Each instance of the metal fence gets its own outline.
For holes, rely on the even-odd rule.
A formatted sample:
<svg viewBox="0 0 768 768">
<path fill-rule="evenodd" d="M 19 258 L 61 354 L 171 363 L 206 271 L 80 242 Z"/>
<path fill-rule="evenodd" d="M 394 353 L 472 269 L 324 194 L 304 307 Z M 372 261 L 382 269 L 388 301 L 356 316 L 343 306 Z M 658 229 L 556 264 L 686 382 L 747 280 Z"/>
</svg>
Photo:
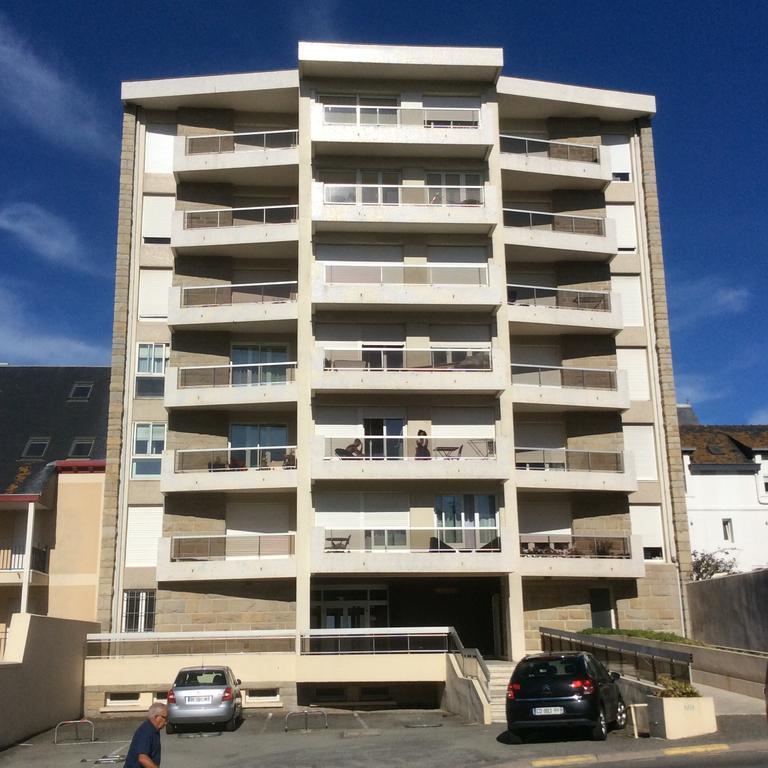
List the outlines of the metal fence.
<svg viewBox="0 0 768 768">
<path fill-rule="evenodd" d="M 298 145 L 298 130 L 294 129 L 285 130 L 212 134 L 186 137 L 186 155 L 227 153 L 241 151 L 291 148 Z"/>
<path fill-rule="evenodd" d="M 500 134 L 500 152 L 510 154 L 523 154 L 531 156 L 543 156 L 551 159 L 590 163 L 599 163 L 600 157 L 600 150 L 599 146 L 532 138 Z"/>
<path fill-rule="evenodd" d="M 507 284 L 507 299 L 509 304 L 519 306 L 530 306 L 607 312 L 611 310 L 611 297 L 609 292 L 601 291 L 588 291 L 516 284 Z"/>
<path fill-rule="evenodd" d="M 504 209 L 503 211 L 503 222 L 505 227 L 510 227 L 540 229 L 576 234 L 605 236 L 605 218 L 537 211 L 524 209 Z"/>
</svg>

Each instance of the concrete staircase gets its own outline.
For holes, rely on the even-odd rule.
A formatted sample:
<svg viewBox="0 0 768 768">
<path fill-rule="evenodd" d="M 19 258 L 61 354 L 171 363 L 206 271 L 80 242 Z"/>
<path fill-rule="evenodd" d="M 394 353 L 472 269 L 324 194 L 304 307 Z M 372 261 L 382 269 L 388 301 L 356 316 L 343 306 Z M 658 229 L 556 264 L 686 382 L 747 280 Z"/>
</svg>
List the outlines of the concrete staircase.
<svg viewBox="0 0 768 768">
<path fill-rule="evenodd" d="M 515 666 L 517 662 L 511 662 L 500 660 L 485 660 L 490 673 L 490 688 L 491 706 L 493 722 L 501 723 L 506 722 L 506 695 L 508 683 Z"/>
</svg>

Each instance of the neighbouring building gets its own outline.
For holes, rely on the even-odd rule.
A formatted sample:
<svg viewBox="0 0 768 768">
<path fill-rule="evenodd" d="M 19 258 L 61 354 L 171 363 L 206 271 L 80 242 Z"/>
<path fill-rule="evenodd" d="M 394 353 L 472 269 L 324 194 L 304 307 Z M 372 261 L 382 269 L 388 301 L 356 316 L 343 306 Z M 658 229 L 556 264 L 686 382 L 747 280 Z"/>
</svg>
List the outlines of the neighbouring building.
<svg viewBox="0 0 768 768">
<path fill-rule="evenodd" d="M 12 613 L 27 612 L 65 618 L 92 620 L 96 618 L 105 456 L 110 368 L 106 367 L 48 366 L 1 366 L 0 378 L 0 657 Z"/>
<path fill-rule="evenodd" d="M 768 425 L 692 425 L 680 423 L 680 433 L 684 462 L 691 549 L 735 558 L 736 567 L 740 572 L 768 567 Z"/>
<path fill-rule="evenodd" d="M 296 70 L 123 83 L 123 121 L 111 404 L 98 617 L 104 630 L 87 665 L 86 698 L 90 710 L 142 705 L 167 684 L 182 660 L 169 650 L 246 651 L 233 659 L 251 702 L 418 700 L 445 683 L 445 660 L 428 653 L 367 656 L 367 651 L 440 648 L 453 626 L 462 642 L 489 657 L 512 659 L 537 646 L 539 625 L 573 630 L 592 625 L 683 630 L 682 582 L 690 568 L 682 465 L 675 409 L 652 135 L 654 97 L 501 76 L 502 49 L 405 47 L 300 43 Z"/>
</svg>

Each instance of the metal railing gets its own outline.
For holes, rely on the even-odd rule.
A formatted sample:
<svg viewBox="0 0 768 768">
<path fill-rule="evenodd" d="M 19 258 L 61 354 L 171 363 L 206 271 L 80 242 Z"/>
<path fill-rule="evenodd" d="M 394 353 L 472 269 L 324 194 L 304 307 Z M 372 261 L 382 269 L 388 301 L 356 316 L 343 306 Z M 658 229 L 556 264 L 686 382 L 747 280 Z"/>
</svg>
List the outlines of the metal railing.
<svg viewBox="0 0 768 768">
<path fill-rule="evenodd" d="M 293 223 L 298 219 L 298 205 L 291 205 L 281 205 L 229 208 L 214 208 L 184 211 L 184 229 L 235 227 L 239 226 Z"/>
<path fill-rule="evenodd" d="M 323 201 L 327 204 L 386 206 L 471 207 L 482 207 L 484 203 L 484 186 L 417 185 L 349 184 L 323 183 Z"/>
<path fill-rule="evenodd" d="M 265 363 L 233 364 L 217 366 L 197 366 L 178 368 L 178 388 L 185 388 L 236 387 L 247 386 L 271 386 L 291 383 L 295 381 L 296 361 L 275 363 Z"/>
<path fill-rule="evenodd" d="M 519 306 L 530 306 L 607 312 L 611 310 L 611 293 L 603 291 L 588 291 L 516 284 L 507 284 L 507 300 L 509 304 Z"/>
<path fill-rule="evenodd" d="M 43 573 L 48 573 L 49 557 L 49 551 L 47 547 L 41 547 L 33 546 L 31 552 L 30 569 Z"/>
<path fill-rule="evenodd" d="M 16 542 L 2 541 L 0 544 L 0 571 L 10 571 L 23 570 L 24 564 L 25 544 Z"/>
<path fill-rule="evenodd" d="M 403 371 L 428 372 L 444 371 L 459 372 L 492 371 L 491 349 L 465 348 L 410 348 L 374 347 L 359 349 L 343 349 L 325 347 L 324 352 L 324 371 L 357 370 L 386 372 Z"/>
<path fill-rule="evenodd" d="M 143 656 L 152 657 L 171 655 L 200 655 L 246 653 L 295 653 L 296 632 L 292 630 L 251 630 L 247 631 L 153 632 L 119 633 L 95 633 L 86 635 L 86 658 L 113 658 Z"/>
<path fill-rule="evenodd" d="M 450 627 L 424 627 L 345 629 L 313 629 L 300 635 L 300 643 L 301 653 L 307 655 L 389 654 L 438 653 L 447 653 L 455 650 Z"/>
<path fill-rule="evenodd" d="M 524 556 L 582 558 L 613 558 L 626 559 L 631 558 L 630 538 L 621 536 L 597 536 L 534 534 L 520 534 L 520 554 Z"/>
<path fill-rule="evenodd" d="M 170 558 L 172 562 L 191 561 L 217 561 L 230 559 L 253 558 L 289 557 L 295 555 L 295 532 L 279 533 L 241 534 L 236 535 L 176 536 L 171 537 L 171 551 Z"/>
<path fill-rule="evenodd" d="M 451 627 L 450 638 L 452 652 L 458 663 L 464 677 L 473 678 L 477 680 L 483 692 L 486 702 L 491 703 L 490 683 L 491 679 L 491 674 L 481 654 L 477 648 L 466 648 L 461 641 L 455 629 Z"/>
<path fill-rule="evenodd" d="M 500 134 L 500 152 L 510 154 L 543 155 L 553 159 L 596 164 L 600 162 L 600 146 L 542 139 L 537 139 L 519 136 Z"/>
<path fill-rule="evenodd" d="M 563 448 L 557 449 L 530 447 L 515 447 L 515 469 L 526 470 L 608 472 L 624 473 L 624 459 L 622 453 L 610 451 L 589 451 Z"/>
<path fill-rule="evenodd" d="M 323 104 L 323 120 L 326 125 L 346 125 L 380 127 L 466 128 L 478 128 L 480 124 L 480 110 L 476 108 L 417 108 L 382 105 L 374 106 Z"/>
<path fill-rule="evenodd" d="M 298 129 L 293 129 L 250 132 L 241 132 L 187 136 L 185 144 L 185 151 L 187 155 L 225 153 L 241 151 L 293 148 L 298 145 Z"/>
<path fill-rule="evenodd" d="M 503 208 L 503 223 L 505 227 L 540 229 L 569 233 L 599 236 L 605 236 L 605 218 L 520 209 Z"/>
<path fill-rule="evenodd" d="M 641 642 L 636 642 L 607 636 L 585 635 L 552 628 L 539 627 L 542 649 L 547 652 L 570 651 L 586 651 L 591 653 L 613 671 L 617 671 L 623 676 L 655 683 L 661 674 L 669 674 L 673 679 L 691 682 L 692 654 L 645 645 Z"/>
<path fill-rule="evenodd" d="M 324 264 L 326 284 L 403 285 L 413 285 L 436 286 L 442 285 L 487 286 L 489 282 L 487 266 L 386 263 L 345 262 Z"/>
<path fill-rule="evenodd" d="M 181 307 L 194 307 L 225 306 L 243 303 L 277 303 L 296 302 L 298 281 L 283 281 L 279 282 L 193 286 L 181 288 Z"/>
<path fill-rule="evenodd" d="M 385 552 L 432 553 L 501 552 L 500 532 L 498 527 L 405 527 L 389 526 L 387 527 L 333 528 L 324 528 L 324 552 Z"/>
<path fill-rule="evenodd" d="M 175 473 L 287 469 L 296 469 L 296 445 L 292 446 L 263 446 L 176 450 L 175 455 L 175 464 L 174 469 Z"/>
<path fill-rule="evenodd" d="M 617 371 L 613 369 L 581 368 L 541 365 L 519 364 L 513 363 L 511 367 L 512 371 L 512 381 L 514 385 L 546 386 L 563 388 L 617 390 Z"/>
<path fill-rule="evenodd" d="M 6 642 L 8 632 L 7 628 L 0 628 L 0 661 L 4 660 L 4 657 Z"/>
<path fill-rule="evenodd" d="M 344 437 L 325 437 L 324 459 L 354 460 L 437 461 L 466 460 L 496 460 L 495 439 L 424 435 L 418 436 L 353 435 Z"/>
</svg>

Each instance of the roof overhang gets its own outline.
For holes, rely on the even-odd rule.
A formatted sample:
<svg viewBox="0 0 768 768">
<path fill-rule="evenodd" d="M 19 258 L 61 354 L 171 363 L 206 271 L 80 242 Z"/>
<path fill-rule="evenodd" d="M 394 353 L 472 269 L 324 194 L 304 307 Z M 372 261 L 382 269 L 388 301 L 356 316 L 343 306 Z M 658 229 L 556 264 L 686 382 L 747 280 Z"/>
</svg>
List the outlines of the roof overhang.
<svg viewBox="0 0 768 768">
<path fill-rule="evenodd" d="M 22 509 L 26 509 L 30 503 L 38 503 L 41 498 L 39 494 L 0 494 L 0 507 L 7 510 Z"/>
<path fill-rule="evenodd" d="M 535 119 L 550 117 L 577 118 L 595 118 L 605 121 L 623 121 L 655 115 L 656 109 L 655 97 L 644 94 L 607 90 L 510 77 L 500 77 L 496 87 L 499 97 L 499 113 L 501 118 Z"/>
<path fill-rule="evenodd" d="M 96 472 L 104 472 L 106 467 L 106 460 L 86 460 L 71 459 L 55 461 L 54 464 L 57 473 Z"/>
<path fill-rule="evenodd" d="M 246 111 L 296 112 L 298 108 L 298 89 L 299 85 L 298 70 L 277 71 L 135 81 L 122 82 L 121 97 L 123 102 L 155 110 L 174 110 L 180 107 L 208 109 L 230 109 Z"/>
<path fill-rule="evenodd" d="M 503 48 L 368 45 L 304 42 L 300 41 L 298 47 L 299 70 L 301 77 L 361 79 L 369 78 L 403 80 L 441 80 L 495 83 L 499 78 L 503 65 Z"/>
</svg>

